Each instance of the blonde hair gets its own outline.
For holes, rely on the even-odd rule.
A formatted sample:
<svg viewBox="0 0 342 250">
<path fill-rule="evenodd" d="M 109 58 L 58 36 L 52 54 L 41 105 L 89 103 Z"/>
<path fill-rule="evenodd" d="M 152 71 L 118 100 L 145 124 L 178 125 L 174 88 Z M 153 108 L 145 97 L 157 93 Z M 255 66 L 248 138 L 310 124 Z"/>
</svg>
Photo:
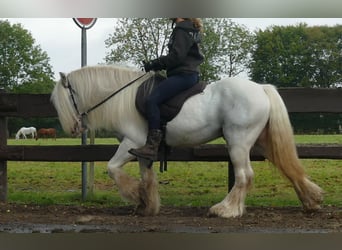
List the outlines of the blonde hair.
<svg viewBox="0 0 342 250">
<path fill-rule="evenodd" d="M 195 28 L 199 29 L 200 32 L 203 32 L 203 26 L 201 18 L 194 18 L 182 17 L 183 20 L 188 20 L 192 22 L 195 27 Z"/>
<path fill-rule="evenodd" d="M 200 32 L 203 32 L 203 24 L 201 19 L 199 18 L 181 18 L 184 20 L 190 20 L 193 24 L 195 28 L 199 29 Z"/>
<path fill-rule="evenodd" d="M 203 29 L 203 24 L 201 19 L 199 18 L 189 18 L 196 28 L 200 30 L 202 33 Z"/>
</svg>

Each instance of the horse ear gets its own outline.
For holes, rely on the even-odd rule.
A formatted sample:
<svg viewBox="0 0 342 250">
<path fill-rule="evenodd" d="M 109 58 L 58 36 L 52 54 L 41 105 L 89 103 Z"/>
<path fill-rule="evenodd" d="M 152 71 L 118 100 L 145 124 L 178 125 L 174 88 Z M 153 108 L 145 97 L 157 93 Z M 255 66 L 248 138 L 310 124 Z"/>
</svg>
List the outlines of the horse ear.
<svg viewBox="0 0 342 250">
<path fill-rule="evenodd" d="M 61 82 L 64 87 L 67 87 L 67 81 L 66 74 L 62 72 L 59 72 L 61 78 Z"/>
</svg>

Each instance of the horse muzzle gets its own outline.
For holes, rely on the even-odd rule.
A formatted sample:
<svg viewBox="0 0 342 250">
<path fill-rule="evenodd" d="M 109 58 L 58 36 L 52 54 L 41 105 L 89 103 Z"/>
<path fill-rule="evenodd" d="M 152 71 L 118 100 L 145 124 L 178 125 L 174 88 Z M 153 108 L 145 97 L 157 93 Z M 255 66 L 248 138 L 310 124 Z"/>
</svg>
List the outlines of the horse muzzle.
<svg viewBox="0 0 342 250">
<path fill-rule="evenodd" d="M 71 129 L 71 135 L 74 137 L 76 137 L 80 135 L 84 132 L 87 131 L 87 127 L 83 125 L 82 124 L 81 120 L 80 119 L 76 119 L 74 125 Z"/>
</svg>

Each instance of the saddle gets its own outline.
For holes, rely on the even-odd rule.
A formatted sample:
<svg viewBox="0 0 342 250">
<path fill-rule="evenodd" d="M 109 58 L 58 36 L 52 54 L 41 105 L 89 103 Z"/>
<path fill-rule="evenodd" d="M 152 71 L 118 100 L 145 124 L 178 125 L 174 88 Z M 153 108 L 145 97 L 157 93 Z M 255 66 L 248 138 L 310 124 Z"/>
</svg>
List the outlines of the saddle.
<svg viewBox="0 0 342 250">
<path fill-rule="evenodd" d="M 172 98 L 165 103 L 161 105 L 160 109 L 161 119 L 161 124 L 163 132 L 163 138 L 159 148 L 160 172 L 167 171 L 167 155 L 171 149 L 165 142 L 166 124 L 167 122 L 172 120 L 180 111 L 185 101 L 190 97 L 200 93 L 205 89 L 207 83 L 203 82 L 199 82 L 189 89 L 186 90 Z M 138 112 L 142 114 L 147 119 L 146 108 L 146 99 L 154 88 L 163 80 L 166 78 L 159 74 L 155 74 L 152 78 L 148 79 L 139 86 L 136 97 L 136 102 L 135 102 Z"/>
<path fill-rule="evenodd" d="M 161 105 L 160 109 L 161 119 L 162 126 L 173 119 L 180 111 L 185 101 L 190 97 L 197 94 L 201 93 L 205 88 L 207 84 L 204 82 L 199 82 L 199 83 L 177 95 L 169 100 L 165 103 Z M 135 103 L 136 107 L 140 114 L 147 118 L 146 109 L 146 99 L 154 88 L 162 81 L 166 78 L 159 74 L 155 74 L 152 78 L 147 80 L 140 85 L 137 92 L 136 99 Z"/>
</svg>

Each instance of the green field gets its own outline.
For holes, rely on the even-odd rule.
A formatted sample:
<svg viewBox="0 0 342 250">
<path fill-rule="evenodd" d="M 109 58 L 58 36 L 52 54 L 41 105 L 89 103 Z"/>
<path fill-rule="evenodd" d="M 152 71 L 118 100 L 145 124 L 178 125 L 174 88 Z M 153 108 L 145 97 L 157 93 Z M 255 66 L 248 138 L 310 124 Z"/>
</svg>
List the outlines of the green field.
<svg viewBox="0 0 342 250">
<path fill-rule="evenodd" d="M 106 162 L 95 162 L 95 176 L 94 191 L 85 202 L 81 201 L 81 168 L 80 163 L 40 162 L 8 162 L 8 202 L 43 204 L 75 204 L 105 206 L 112 206 L 127 205 L 119 196 L 116 186 L 106 173 Z M 160 183 L 160 192 L 162 204 L 180 206 L 210 206 L 222 200 L 227 192 L 227 182 L 228 175 L 226 162 L 211 163 L 203 162 L 169 162 L 169 171 L 160 174 L 158 164 L 153 164 Z M 252 206 L 299 206 L 300 204 L 292 187 L 268 161 L 263 162 L 253 162 L 255 177 L 254 184 L 247 197 L 246 204 Z M 324 204 L 342 206 L 342 161 L 338 160 L 301 160 L 311 179 L 322 187 L 325 192 Z M 80 139 L 60 138 L 56 140 L 44 139 L 36 141 L 31 139 L 23 140 L 8 139 L 8 145 L 80 145 Z M 342 144 L 342 135 L 299 135 L 294 138 L 298 144 L 313 143 L 323 144 L 327 143 Z M 126 171 L 139 178 L 137 163 L 133 162 L 125 167 Z M 118 144 L 115 139 L 100 139 L 96 139 L 96 144 Z M 219 143 L 223 140 L 218 140 L 213 143 Z"/>
</svg>

